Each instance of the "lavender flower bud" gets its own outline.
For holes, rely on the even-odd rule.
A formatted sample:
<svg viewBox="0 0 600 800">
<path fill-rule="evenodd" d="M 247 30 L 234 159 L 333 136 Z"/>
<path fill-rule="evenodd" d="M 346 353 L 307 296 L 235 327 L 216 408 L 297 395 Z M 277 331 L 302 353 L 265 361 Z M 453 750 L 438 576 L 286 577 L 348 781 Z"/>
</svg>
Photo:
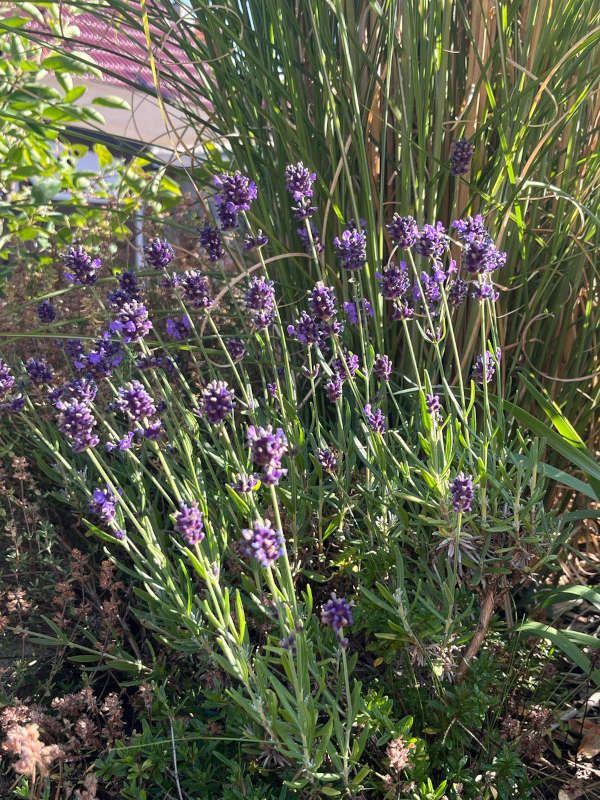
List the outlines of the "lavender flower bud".
<svg viewBox="0 0 600 800">
<path fill-rule="evenodd" d="M 451 147 L 450 166 L 451 173 L 456 176 L 469 172 L 470 165 L 474 151 L 474 147 L 472 143 L 466 139 L 462 138 L 453 142 Z"/>
<path fill-rule="evenodd" d="M 164 270 L 171 262 L 175 256 L 173 248 L 167 240 L 162 240 L 156 236 L 146 247 L 144 251 L 147 263 L 155 269 L 160 270 Z"/>
<path fill-rule="evenodd" d="M 392 363 L 389 357 L 386 355 L 377 354 L 373 367 L 373 374 L 379 379 L 385 381 L 389 381 L 392 371 Z"/>
<path fill-rule="evenodd" d="M 258 521 L 255 522 L 252 529 L 243 529 L 242 534 L 246 544 L 245 549 L 247 556 L 253 556 L 257 560 L 262 567 L 267 568 L 273 565 L 285 552 L 285 543 L 282 531 L 273 529 L 269 520 L 267 520 L 262 523 Z"/>
<path fill-rule="evenodd" d="M 37 307 L 37 313 L 39 320 L 43 323 L 50 323 L 54 321 L 56 317 L 56 309 L 48 299 L 44 299 Z"/>
<path fill-rule="evenodd" d="M 78 285 L 91 285 L 97 281 L 97 273 L 103 264 L 99 258 L 93 259 L 82 246 L 78 245 L 69 248 L 64 257 L 65 267 L 70 271 L 65 273 L 65 278 L 71 283 Z"/>
<path fill-rule="evenodd" d="M 453 508 L 455 512 L 470 512 L 472 509 L 472 505 L 474 497 L 474 489 L 472 476 L 461 472 L 453 479 L 450 488 Z"/>
<path fill-rule="evenodd" d="M 418 227 L 416 222 L 412 216 L 401 217 L 398 213 L 394 213 L 390 224 L 385 226 L 394 244 L 403 249 L 411 248 L 416 242 L 418 235 Z"/>
<path fill-rule="evenodd" d="M 362 268 L 367 261 L 366 238 L 365 231 L 353 227 L 343 231 L 341 237 L 334 237 L 333 244 L 337 252 L 340 265 L 347 270 L 354 270 Z"/>
<path fill-rule="evenodd" d="M 181 501 L 180 504 L 180 511 L 175 514 L 175 528 L 182 536 L 185 540 L 188 546 L 192 547 L 202 542 L 205 537 L 203 518 L 201 512 L 199 511 L 197 502 L 188 505 Z"/>
<path fill-rule="evenodd" d="M 233 410 L 235 404 L 234 399 L 234 392 L 229 388 L 227 383 L 223 381 L 213 381 L 204 388 L 202 394 L 199 409 L 199 413 L 205 417 L 210 424 L 215 425 L 221 423 Z"/>
</svg>

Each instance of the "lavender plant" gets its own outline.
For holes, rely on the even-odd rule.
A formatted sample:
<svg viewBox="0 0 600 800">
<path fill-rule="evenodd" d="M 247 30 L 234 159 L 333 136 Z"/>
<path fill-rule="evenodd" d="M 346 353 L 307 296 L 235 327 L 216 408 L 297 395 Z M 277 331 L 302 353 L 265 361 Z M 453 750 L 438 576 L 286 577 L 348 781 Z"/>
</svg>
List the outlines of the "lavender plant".
<svg viewBox="0 0 600 800">
<path fill-rule="evenodd" d="M 0 398 L 4 415 L 16 414 L 46 470 L 75 502 L 90 532 L 100 538 L 122 573 L 133 581 L 139 619 L 164 645 L 203 658 L 229 675 L 228 692 L 244 720 L 239 738 L 251 748 L 262 742 L 264 762 L 284 766 L 283 783 L 303 796 L 356 796 L 364 790 L 395 798 L 411 781 L 463 781 L 462 767 L 429 767 L 445 744 L 463 748 L 464 764 L 474 755 L 440 728 L 432 742 L 424 738 L 452 707 L 458 685 L 478 686 L 476 659 L 486 658 L 487 636 L 496 608 L 503 608 L 509 628 L 511 602 L 551 558 L 560 525 L 542 509 L 545 491 L 538 446 L 504 416 L 500 336 L 494 302 L 500 290 L 496 275 L 506 261 L 479 216 L 456 220 L 448 229 L 437 220 L 418 226 L 413 217 L 393 215 L 388 223 L 389 247 L 384 263 L 373 264 L 366 248 L 366 221 L 348 219 L 333 238 L 339 268 L 326 265 L 314 173 L 301 162 L 285 170 L 291 208 L 319 281 L 290 308 L 281 304 L 269 264 L 287 256 L 274 253 L 248 216 L 261 187 L 239 172 L 219 174 L 214 181 L 214 218 L 201 221 L 198 268 L 178 273 L 176 252 L 167 241 L 155 238 L 146 250 L 147 271 L 104 280 L 102 261 L 81 247 L 67 254 L 65 278 L 97 301 L 104 328 L 80 338 L 58 338 L 55 363 L 0 364 Z M 464 364 L 455 329 L 465 296 L 476 297 L 480 322 L 478 353 L 473 364 Z M 396 359 L 379 350 L 378 319 L 395 328 L 411 372 L 399 372 Z M 64 331 L 45 309 L 40 332 Z M 474 782 L 463 796 L 475 797 Z"/>
</svg>

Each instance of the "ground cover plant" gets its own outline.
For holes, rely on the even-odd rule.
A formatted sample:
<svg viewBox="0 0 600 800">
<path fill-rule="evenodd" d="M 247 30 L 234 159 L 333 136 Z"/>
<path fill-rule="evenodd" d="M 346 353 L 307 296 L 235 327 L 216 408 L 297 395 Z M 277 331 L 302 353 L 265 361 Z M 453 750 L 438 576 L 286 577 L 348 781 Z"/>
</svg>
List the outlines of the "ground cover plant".
<svg viewBox="0 0 600 800">
<path fill-rule="evenodd" d="M 57 488 L 56 501 L 75 510 L 132 590 L 129 602 L 138 627 L 148 633 L 143 653 L 122 640 L 98 648 L 70 638 L 50 620 L 55 643 L 75 647 L 78 661 L 133 675 L 140 682 L 157 673 L 156 647 L 184 657 L 183 671 L 200 677 L 208 690 L 178 700 L 201 730 L 187 731 L 184 742 L 239 742 L 239 758 L 255 760 L 255 796 L 507 797 L 536 795 L 536 777 L 525 766 L 541 758 L 551 742 L 552 710 L 544 703 L 545 645 L 537 650 L 518 632 L 531 594 L 548 574 L 569 532 L 565 519 L 544 509 L 547 486 L 541 442 L 526 433 L 505 404 L 495 303 L 507 255 L 496 247 L 481 215 L 418 225 L 412 217 L 393 213 L 383 231 L 387 256 L 369 278 L 366 221 L 347 218 L 332 240 L 338 263 L 325 270 L 315 172 L 300 162 L 287 166 L 284 179 L 301 242 L 321 279 L 290 308 L 281 302 L 269 268 L 288 254 L 271 255 L 271 243 L 249 218 L 262 187 L 238 171 L 219 173 L 205 205 L 212 210 L 199 227 L 199 268 L 178 270 L 174 248 L 160 236 L 149 242 L 144 272 L 109 270 L 101 255 L 78 245 L 65 252 L 61 272 L 64 283 L 96 300 L 98 328 L 53 319 L 46 300 L 39 308 L 39 334 L 56 338 L 54 355 L 1 366 L 2 411 L 22 428 L 40 469 Z M 9 730 L 5 746 L 38 790 L 61 759 L 60 744 L 38 745 L 39 730 L 18 723 Z M 465 371 L 453 326 L 468 296 L 475 299 L 480 320 L 479 351 Z M 377 320 L 398 331 L 412 368 L 403 373 L 378 346 Z M 118 745 L 99 773 L 127 781 L 132 798 L 140 784 Z M 598 643 L 584 635 L 569 651 L 592 682 L 599 678 L 584 650 Z M 186 774 L 187 792 L 198 797 L 214 775 Z M 175 761 L 175 782 L 180 787 L 173 717 L 167 717 Z M 470 158 L 471 149 L 458 142 L 453 163 Z M 35 738 L 33 764 L 22 757 L 29 737 Z M 152 746 L 152 734 L 146 728 L 138 747 Z M 234 754 L 221 754 L 232 770 Z"/>
</svg>

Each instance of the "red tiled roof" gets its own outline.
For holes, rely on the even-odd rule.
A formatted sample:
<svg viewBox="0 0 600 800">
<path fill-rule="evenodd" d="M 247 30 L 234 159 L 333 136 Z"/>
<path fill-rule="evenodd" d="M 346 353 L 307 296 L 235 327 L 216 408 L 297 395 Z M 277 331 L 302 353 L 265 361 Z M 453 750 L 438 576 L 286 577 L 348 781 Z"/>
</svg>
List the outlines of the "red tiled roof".
<svg viewBox="0 0 600 800">
<path fill-rule="evenodd" d="M 119 85 L 135 83 L 147 89 L 154 87 L 154 82 L 144 30 L 137 30 L 121 22 L 118 18 L 109 22 L 90 13 L 74 14 L 69 11 L 66 3 L 61 9 L 63 24 L 77 27 L 79 34 L 61 42 L 56 46 L 89 54 L 102 72 L 102 81 L 114 85 Z M 176 93 L 176 81 L 189 82 L 194 71 L 185 52 L 161 32 L 151 26 L 152 51 L 161 91 L 167 98 L 169 91 Z M 49 32 L 39 29 L 39 23 L 34 22 L 28 26 L 30 30 L 38 32 L 43 36 Z"/>
</svg>

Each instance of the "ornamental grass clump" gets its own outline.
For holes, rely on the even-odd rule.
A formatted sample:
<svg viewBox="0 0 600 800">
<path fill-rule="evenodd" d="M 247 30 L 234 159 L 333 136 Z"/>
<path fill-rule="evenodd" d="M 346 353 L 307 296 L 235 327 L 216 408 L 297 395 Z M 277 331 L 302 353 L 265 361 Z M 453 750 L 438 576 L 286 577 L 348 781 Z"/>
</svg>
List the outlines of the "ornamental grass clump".
<svg viewBox="0 0 600 800">
<path fill-rule="evenodd" d="M 66 255 L 66 278 L 98 304 L 99 331 L 69 331 L 63 319 L 53 359 L 23 365 L 0 362 L 0 392 L 5 416 L 14 414 L 48 476 L 78 501 L 76 510 L 133 587 L 132 603 L 146 630 L 163 644 L 229 676 L 222 706 L 235 702 L 229 731 L 260 763 L 281 765 L 269 778 L 304 796 L 390 795 L 390 768 L 395 788 L 413 781 L 466 782 L 465 771 L 492 761 L 507 745 L 493 732 L 479 730 L 494 701 L 483 688 L 505 679 L 512 663 L 505 633 L 512 621 L 498 618 L 488 640 L 491 616 L 484 609 L 510 608 L 522 587 L 531 587 L 552 555 L 559 525 L 545 511 L 539 447 L 504 415 L 504 357 L 493 298 L 501 291 L 495 277 L 506 261 L 481 217 L 422 223 L 394 212 L 382 233 L 389 246 L 382 263 L 373 263 L 367 247 L 367 222 L 340 219 L 337 233 L 320 229 L 317 175 L 300 161 L 286 168 L 287 197 L 301 244 L 319 277 L 308 291 L 298 290 L 293 304 L 282 304 L 270 264 L 287 259 L 263 239 L 251 213 L 261 187 L 239 171 L 216 176 L 210 204 L 215 217 L 199 222 L 197 265 L 178 273 L 175 249 L 164 239 L 154 238 L 145 250 L 147 270 L 112 274 L 81 247 Z M 479 353 L 471 370 L 455 335 L 469 294 L 477 298 Z M 462 719 L 457 697 L 477 686 L 477 708 Z M 384 352 L 382 326 L 396 330 L 402 353 Z M 38 335 L 52 336 L 54 322 L 45 310 Z M 454 151 L 463 168 L 470 148 Z M 18 391 L 22 410 L 10 406 Z M 485 756 L 476 743 L 486 735 Z"/>
</svg>

